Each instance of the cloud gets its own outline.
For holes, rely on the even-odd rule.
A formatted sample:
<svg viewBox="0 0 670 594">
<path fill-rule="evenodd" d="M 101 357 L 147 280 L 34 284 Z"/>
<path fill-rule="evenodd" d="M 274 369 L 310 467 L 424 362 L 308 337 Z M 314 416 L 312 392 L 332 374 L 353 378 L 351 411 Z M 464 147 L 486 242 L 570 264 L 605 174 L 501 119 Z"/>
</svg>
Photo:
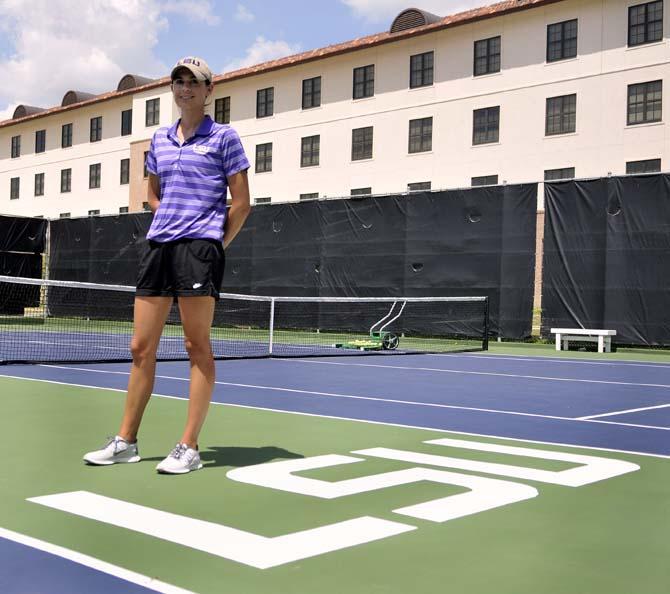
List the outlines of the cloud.
<svg viewBox="0 0 670 594">
<path fill-rule="evenodd" d="M 4 78 L 13 84 L 0 86 L 0 107 L 10 104 L 2 113 L 6 115 L 20 103 L 48 107 L 60 104 L 63 96 L 70 89 L 99 93 L 115 88 L 120 78 L 126 73 L 161 76 L 167 67 L 154 57 L 152 50 L 157 43 L 159 33 L 167 29 L 168 23 L 163 14 L 161 4 L 155 0 L 90 0 L 86 3 L 67 0 L 34 0 L 29 11 L 25 11 L 25 4 L 18 0 L 0 0 L 0 34 L 5 35 L 12 50 L 0 59 L 0 67 Z"/>
<path fill-rule="evenodd" d="M 255 15 L 248 10 L 244 5 L 238 4 L 236 8 L 236 12 L 234 16 L 234 20 L 241 22 L 251 22 L 255 20 Z"/>
<path fill-rule="evenodd" d="M 217 15 L 213 14 L 213 6 L 211 0 L 166 0 L 162 5 L 163 12 L 177 14 L 186 17 L 189 21 L 196 22 L 202 22 L 211 25 L 219 25 L 221 20 Z"/>
<path fill-rule="evenodd" d="M 390 25 L 392 21 L 400 12 L 409 7 L 406 0 L 339 0 L 350 8 L 356 16 L 374 23 L 384 23 Z M 418 7 L 439 16 L 447 16 L 462 11 L 494 3 L 496 0 L 421 0 Z"/>
<path fill-rule="evenodd" d="M 15 110 L 18 105 L 24 103 L 19 101 L 17 103 L 11 104 L 5 109 L 0 111 L 0 122 L 5 121 L 3 120 L 11 119 Z"/>
<path fill-rule="evenodd" d="M 226 72 L 238 69 L 298 53 L 302 50 L 299 44 L 292 45 L 282 41 L 278 41 L 266 40 L 263 36 L 258 36 L 252 46 L 247 49 L 246 54 L 243 58 L 235 59 L 224 66 L 223 71 Z"/>
<path fill-rule="evenodd" d="M 66 91 L 73 89 L 97 94 L 114 89 L 123 75 L 129 73 L 158 78 L 164 75 L 169 68 L 153 55 L 160 35 L 169 29 L 168 15 L 178 15 L 192 21 L 215 25 L 220 21 L 213 13 L 213 3 L 209 0 L 88 0 L 84 3 L 70 0 L 33 0 L 28 11 L 23 0 L 0 0 L 0 36 L 4 37 L 5 54 L 0 56 L 0 68 L 4 78 L 13 84 L 0 86 L 0 121 L 11 117 L 16 106 L 23 103 L 36 106 L 51 107 L 59 105 Z"/>
</svg>

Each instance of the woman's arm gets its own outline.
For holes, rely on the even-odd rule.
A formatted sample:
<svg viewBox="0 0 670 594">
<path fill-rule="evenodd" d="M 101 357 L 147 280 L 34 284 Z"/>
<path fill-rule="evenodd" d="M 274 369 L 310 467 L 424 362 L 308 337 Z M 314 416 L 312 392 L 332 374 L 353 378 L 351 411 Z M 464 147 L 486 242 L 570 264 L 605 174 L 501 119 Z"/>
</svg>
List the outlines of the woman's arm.
<svg viewBox="0 0 670 594">
<path fill-rule="evenodd" d="M 147 200 L 152 213 L 156 212 L 159 206 L 160 202 L 160 184 L 158 176 L 153 174 L 149 174 L 148 179 Z"/>
<path fill-rule="evenodd" d="M 249 189 L 247 171 L 243 170 L 227 178 L 232 201 L 224 226 L 224 250 L 239 232 L 251 210 Z"/>
</svg>

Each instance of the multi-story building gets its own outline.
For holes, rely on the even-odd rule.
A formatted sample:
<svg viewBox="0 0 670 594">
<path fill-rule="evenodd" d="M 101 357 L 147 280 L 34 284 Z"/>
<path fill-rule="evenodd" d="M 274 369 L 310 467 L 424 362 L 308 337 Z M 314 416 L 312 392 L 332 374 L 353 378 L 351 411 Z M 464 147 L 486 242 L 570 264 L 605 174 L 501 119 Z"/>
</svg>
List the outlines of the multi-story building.
<svg viewBox="0 0 670 594">
<path fill-rule="evenodd" d="M 670 56 L 668 11 L 663 0 L 512 0 L 442 18 L 413 8 L 398 14 L 389 31 L 216 76 L 210 113 L 218 122 L 231 123 L 239 132 L 251 162 L 250 185 L 256 203 L 536 181 L 576 177 L 580 178 L 666 170 L 670 167 L 670 136 L 663 112 L 663 90 L 668 88 Z M 156 127 L 170 124 L 180 115 L 172 100 L 169 78 L 152 81 L 127 74 L 116 91 L 97 96 L 69 91 L 60 106 L 44 110 L 20 105 L 11 120 L 0 123 L 0 209 L 1 213 L 55 217 L 142 210 L 146 188 L 143 158 Z"/>
</svg>

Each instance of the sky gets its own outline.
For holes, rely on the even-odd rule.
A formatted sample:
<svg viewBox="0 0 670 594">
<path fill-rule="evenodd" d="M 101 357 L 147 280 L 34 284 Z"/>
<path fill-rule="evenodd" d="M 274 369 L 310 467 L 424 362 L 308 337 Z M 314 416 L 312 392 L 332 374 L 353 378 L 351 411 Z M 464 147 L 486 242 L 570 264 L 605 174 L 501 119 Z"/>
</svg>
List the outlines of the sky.
<svg viewBox="0 0 670 594">
<path fill-rule="evenodd" d="M 193 55 L 204 58 L 216 74 L 242 67 L 388 30 L 394 17 L 406 8 L 415 7 L 443 16 L 494 2 L 490 0 L 420 0 L 414 5 L 412 0 L 38 0 L 0 0 L 0 68 L 5 84 L 0 85 L 0 121 L 11 118 L 16 105 L 23 104 L 42 107 L 58 106 L 68 89 L 98 94 L 115 89 L 121 77 L 127 73 L 156 78 L 168 75 L 172 65 L 182 56 Z"/>
</svg>

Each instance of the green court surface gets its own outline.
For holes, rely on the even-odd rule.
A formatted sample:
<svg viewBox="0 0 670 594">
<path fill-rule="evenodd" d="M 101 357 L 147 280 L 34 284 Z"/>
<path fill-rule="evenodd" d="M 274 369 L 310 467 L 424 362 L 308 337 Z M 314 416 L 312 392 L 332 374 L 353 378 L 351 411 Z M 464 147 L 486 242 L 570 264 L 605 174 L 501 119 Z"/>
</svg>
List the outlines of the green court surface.
<svg viewBox="0 0 670 594">
<path fill-rule="evenodd" d="M 204 469 L 186 476 L 157 476 L 153 467 L 169 450 L 182 427 L 186 401 L 155 397 L 149 405 L 140 442 L 141 464 L 87 468 L 80 459 L 85 450 L 99 446 L 105 432 L 120 416 L 124 396 L 122 392 L 0 378 L 0 424 L 5 446 L 4 468 L 0 476 L 0 527 L 78 552 L 197 593 L 351 594 L 452 592 L 466 594 L 668 594 L 670 585 L 670 459 L 666 458 L 499 439 L 214 404 L 202 436 L 201 447 Z M 308 556 L 333 537 L 325 531 L 300 548 L 287 537 L 274 549 L 275 561 L 264 569 L 143 533 L 79 515 L 81 509 L 68 512 L 27 499 L 81 491 L 200 520 L 245 532 L 238 552 L 245 548 L 248 561 L 261 560 L 270 538 L 368 517 L 398 528 L 399 534 Z M 271 462 L 292 461 L 332 454 L 357 458 L 362 461 L 294 472 L 294 476 L 318 479 L 317 488 L 328 492 L 328 483 L 417 468 L 416 481 L 364 491 L 354 487 L 350 494 L 328 499 L 235 480 L 226 474 L 235 469 Z M 595 464 L 616 460 L 629 463 L 619 475 L 576 487 L 556 483 L 470 469 L 468 463 L 484 462 L 549 471 L 549 477 L 579 466 L 573 461 L 547 459 L 552 452 L 596 457 Z M 509 488 L 521 496 L 520 500 L 446 521 L 435 521 L 436 513 L 455 508 L 456 495 L 471 492 L 450 482 L 447 472 L 502 481 L 485 485 L 486 494 L 497 502 Z M 467 460 L 460 469 L 386 459 L 352 451 L 382 447 Z M 542 451 L 533 457 L 509 452 L 476 450 L 423 443 L 442 438 L 481 443 L 494 450 L 507 446 Z M 165 516 L 157 530 L 179 523 L 179 538 L 205 541 L 207 527 Z M 431 521 L 393 511 L 437 499 Z M 351 523 L 339 536 L 340 542 L 363 537 L 361 524 Z M 288 550 L 295 559 L 277 563 Z M 104 502 L 101 514 L 113 509 Z M 139 515 L 149 523 L 151 512 Z"/>
</svg>

